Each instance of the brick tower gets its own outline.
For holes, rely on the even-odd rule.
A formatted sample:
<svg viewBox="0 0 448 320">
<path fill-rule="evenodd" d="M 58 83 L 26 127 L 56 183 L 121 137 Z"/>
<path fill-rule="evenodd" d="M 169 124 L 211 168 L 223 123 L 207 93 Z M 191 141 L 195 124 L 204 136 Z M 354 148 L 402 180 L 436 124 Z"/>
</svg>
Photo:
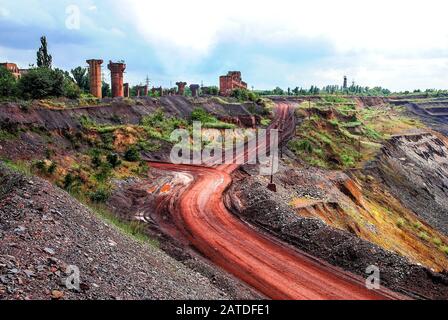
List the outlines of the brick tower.
<svg viewBox="0 0 448 320">
<path fill-rule="evenodd" d="M 110 60 L 108 67 L 111 73 L 112 95 L 112 97 L 124 97 L 123 80 L 123 74 L 126 68 L 126 64 L 120 62 L 116 63 L 114 63 Z"/>
<path fill-rule="evenodd" d="M 178 95 L 182 95 L 183 96 L 185 92 L 185 88 L 187 84 L 186 82 L 177 82 L 176 84 L 178 87 Z"/>
<path fill-rule="evenodd" d="M 102 81 L 101 66 L 103 62 L 103 60 L 98 60 L 93 59 L 85 61 L 89 64 L 90 88 L 90 93 L 94 96 L 101 99 L 102 97 Z"/>
</svg>

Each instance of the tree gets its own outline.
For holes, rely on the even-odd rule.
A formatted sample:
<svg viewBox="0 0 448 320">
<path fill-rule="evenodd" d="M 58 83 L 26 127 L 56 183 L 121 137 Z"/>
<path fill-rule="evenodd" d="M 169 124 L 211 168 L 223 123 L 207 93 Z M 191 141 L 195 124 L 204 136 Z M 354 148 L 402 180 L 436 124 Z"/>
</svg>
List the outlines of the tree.
<svg viewBox="0 0 448 320">
<path fill-rule="evenodd" d="M 63 90 L 63 95 L 68 98 L 72 99 L 76 99 L 80 97 L 81 93 L 81 90 L 77 84 L 69 77 L 65 77 L 64 79 Z"/>
<path fill-rule="evenodd" d="M 25 99 L 37 99 L 44 98 L 52 96 L 55 97 L 59 97 L 64 95 L 64 84 L 65 78 L 62 72 L 46 68 L 33 68 L 35 69 L 30 69 L 28 73 L 24 74 L 19 81 L 18 85 L 18 89 Z"/>
<path fill-rule="evenodd" d="M 52 64 L 52 56 L 48 53 L 47 42 L 46 37 L 44 36 L 40 38 L 41 44 L 41 46 L 38 51 L 37 54 L 37 66 L 40 68 L 51 68 Z"/>
<path fill-rule="evenodd" d="M 244 89 L 240 89 L 238 88 L 239 89 L 234 89 L 231 94 L 232 97 L 236 98 L 240 101 L 243 102 L 249 100 L 248 90 Z"/>
<path fill-rule="evenodd" d="M 114 169 L 120 165 L 121 165 L 121 161 L 119 159 L 118 155 L 115 153 L 109 153 L 107 156 L 107 160 L 112 167 Z"/>
<path fill-rule="evenodd" d="M 12 73 L 4 67 L 0 67 L 0 97 L 5 97 L 14 95 L 16 88 L 16 79 Z"/>
<path fill-rule="evenodd" d="M 273 90 L 273 94 L 276 95 L 284 95 L 284 90 L 279 87 L 277 87 Z"/>
<path fill-rule="evenodd" d="M 73 78 L 77 84 L 80 89 L 87 91 L 89 90 L 89 80 L 87 72 L 87 69 L 80 66 L 79 66 L 76 68 L 71 70 L 71 75 L 72 73 Z"/>
<path fill-rule="evenodd" d="M 140 160 L 141 156 L 139 151 L 138 150 L 135 146 L 131 146 L 125 153 L 124 157 L 126 161 L 133 162 L 141 161 Z"/>
<path fill-rule="evenodd" d="M 103 97 L 107 97 L 111 96 L 111 92 L 110 85 L 107 83 L 103 81 L 102 84 L 102 95 Z"/>
</svg>

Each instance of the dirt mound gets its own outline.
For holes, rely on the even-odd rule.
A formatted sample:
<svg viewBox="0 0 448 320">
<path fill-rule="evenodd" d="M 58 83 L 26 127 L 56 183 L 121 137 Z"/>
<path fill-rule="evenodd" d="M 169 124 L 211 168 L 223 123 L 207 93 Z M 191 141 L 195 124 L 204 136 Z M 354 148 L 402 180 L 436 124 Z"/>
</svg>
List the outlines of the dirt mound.
<svg viewBox="0 0 448 320">
<path fill-rule="evenodd" d="M 65 192 L 38 178 L 27 177 L 11 172 L 0 164 L 0 299 L 213 299 L 230 298 L 226 294 L 216 287 L 206 278 L 177 262 L 155 247 L 138 242 L 124 235 L 98 218 L 88 209 L 74 200 Z M 79 291 L 67 289 L 63 281 L 69 266 L 76 266 L 80 272 L 80 282 Z"/>
</svg>

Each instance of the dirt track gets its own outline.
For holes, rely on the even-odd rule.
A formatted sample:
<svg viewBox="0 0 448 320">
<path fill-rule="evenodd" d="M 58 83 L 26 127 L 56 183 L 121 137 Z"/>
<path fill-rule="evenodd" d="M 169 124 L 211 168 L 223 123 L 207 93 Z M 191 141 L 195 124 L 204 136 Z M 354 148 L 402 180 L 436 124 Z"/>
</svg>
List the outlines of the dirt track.
<svg viewBox="0 0 448 320">
<path fill-rule="evenodd" d="M 172 196 L 169 209 L 179 229 L 195 248 L 213 262 L 239 278 L 272 299 L 347 299 L 351 300 L 362 299 L 398 299 L 402 297 L 385 289 L 374 291 L 368 290 L 364 285 L 364 280 L 315 259 L 269 236 L 262 234 L 234 217 L 225 207 L 222 200 L 225 191 L 231 183 L 230 173 L 237 169 L 239 165 L 224 165 L 212 168 L 156 163 L 150 165 L 157 169 L 184 173 L 192 176 L 194 180 L 189 186 Z M 294 131 L 289 104 L 278 103 L 278 118 L 271 127 L 283 129 L 282 139 Z"/>
</svg>

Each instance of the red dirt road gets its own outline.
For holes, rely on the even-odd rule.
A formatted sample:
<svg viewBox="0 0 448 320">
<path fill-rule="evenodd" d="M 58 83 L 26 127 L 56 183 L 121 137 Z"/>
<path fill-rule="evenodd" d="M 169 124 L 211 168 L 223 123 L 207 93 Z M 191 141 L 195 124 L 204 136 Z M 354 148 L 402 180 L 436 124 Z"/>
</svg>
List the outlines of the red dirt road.
<svg viewBox="0 0 448 320">
<path fill-rule="evenodd" d="M 193 176 L 194 180 L 190 185 L 172 196 L 169 202 L 169 209 L 178 228 L 196 249 L 213 262 L 272 299 L 281 299 L 300 300 L 304 299 L 357 300 L 398 299 L 403 297 L 386 289 L 371 291 L 365 287 L 364 280 L 313 258 L 267 235 L 261 233 L 244 223 L 229 212 L 223 202 L 223 194 L 231 183 L 230 173 L 239 165 L 223 165 L 216 168 L 207 168 L 192 166 L 157 163 L 150 163 L 151 167 L 162 170 L 186 173 Z M 280 123 L 292 118 L 287 110 L 289 106 L 280 104 L 279 121 L 274 122 L 272 126 L 278 128 Z M 286 135 L 291 130 L 285 129 Z"/>
</svg>

